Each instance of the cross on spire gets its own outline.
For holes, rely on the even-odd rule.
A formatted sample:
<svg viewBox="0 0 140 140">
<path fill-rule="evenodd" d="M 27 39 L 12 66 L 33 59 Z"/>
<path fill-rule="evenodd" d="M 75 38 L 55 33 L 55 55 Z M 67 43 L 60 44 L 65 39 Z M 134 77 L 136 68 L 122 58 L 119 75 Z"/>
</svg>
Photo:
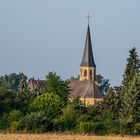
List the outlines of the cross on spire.
<svg viewBox="0 0 140 140">
<path fill-rule="evenodd" d="M 88 20 L 88 24 L 89 26 L 89 21 L 91 17 L 89 13 L 88 16 L 86 16 Z"/>
</svg>

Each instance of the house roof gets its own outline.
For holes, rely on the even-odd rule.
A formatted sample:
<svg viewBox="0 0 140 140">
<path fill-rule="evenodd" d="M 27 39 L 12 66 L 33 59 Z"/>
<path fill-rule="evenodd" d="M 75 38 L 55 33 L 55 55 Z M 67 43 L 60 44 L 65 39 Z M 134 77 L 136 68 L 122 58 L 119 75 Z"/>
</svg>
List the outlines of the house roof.
<svg viewBox="0 0 140 140">
<path fill-rule="evenodd" d="M 75 97 L 90 98 L 95 98 L 99 99 L 104 97 L 103 96 L 99 90 L 97 86 L 93 80 L 86 80 L 82 81 L 76 80 L 72 80 L 69 84 L 70 90 L 71 88 L 70 95 Z"/>
<path fill-rule="evenodd" d="M 88 26 L 86 38 L 85 48 L 84 51 L 82 61 L 80 66 L 89 67 L 96 67 L 94 60 L 92 48 L 91 38 L 90 33 L 90 28 L 88 24 Z"/>
</svg>

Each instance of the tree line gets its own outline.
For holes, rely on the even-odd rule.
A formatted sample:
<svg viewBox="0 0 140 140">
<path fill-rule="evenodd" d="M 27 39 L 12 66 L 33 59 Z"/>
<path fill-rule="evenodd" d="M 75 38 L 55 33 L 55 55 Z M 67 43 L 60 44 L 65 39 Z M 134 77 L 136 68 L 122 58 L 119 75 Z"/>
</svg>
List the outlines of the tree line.
<svg viewBox="0 0 140 140">
<path fill-rule="evenodd" d="M 49 72 L 46 77 L 46 83 L 44 87 L 39 95 L 34 91 L 29 91 L 27 84 L 27 76 L 22 73 L 16 74 L 5 75 L 0 77 L 0 131 L 25 132 L 62 132 L 66 131 L 76 133 L 84 133 L 100 135 L 120 134 L 123 135 L 140 135 L 140 63 L 136 48 L 132 48 L 129 52 L 129 54 L 121 85 L 117 87 L 109 87 L 109 81 L 105 79 L 100 75 L 97 75 L 96 78 L 99 84 L 98 85 L 101 92 L 105 93 L 103 101 L 95 104 L 94 106 L 86 106 L 81 102 L 79 97 L 69 97 L 69 93 L 70 89 L 68 85 L 69 85 L 69 80 L 63 80 L 54 72 Z"/>
</svg>

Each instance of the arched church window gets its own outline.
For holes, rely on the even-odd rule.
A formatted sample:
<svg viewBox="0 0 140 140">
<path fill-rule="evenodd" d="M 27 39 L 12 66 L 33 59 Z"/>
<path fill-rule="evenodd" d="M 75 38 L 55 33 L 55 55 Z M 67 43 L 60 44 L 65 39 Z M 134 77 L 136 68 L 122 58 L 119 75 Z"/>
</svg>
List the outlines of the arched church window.
<svg viewBox="0 0 140 140">
<path fill-rule="evenodd" d="M 84 73 L 84 77 L 88 76 L 87 75 L 87 70 L 85 68 Z"/>
</svg>

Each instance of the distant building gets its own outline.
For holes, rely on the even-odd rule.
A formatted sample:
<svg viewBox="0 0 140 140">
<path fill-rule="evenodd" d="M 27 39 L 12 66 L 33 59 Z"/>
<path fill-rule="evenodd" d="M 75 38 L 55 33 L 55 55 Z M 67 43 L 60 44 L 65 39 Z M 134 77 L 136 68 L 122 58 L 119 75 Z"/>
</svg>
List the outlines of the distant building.
<svg viewBox="0 0 140 140">
<path fill-rule="evenodd" d="M 101 101 L 102 101 L 103 96 L 99 90 L 95 82 L 96 68 L 96 67 L 93 55 L 91 39 L 90 32 L 90 28 L 88 24 L 88 28 L 87 31 L 85 47 L 82 60 L 80 67 L 80 76 L 79 80 L 72 80 L 69 85 L 70 89 L 71 89 L 70 94 L 71 96 L 76 97 L 80 97 L 81 101 L 82 101 L 86 104 L 84 105 L 94 105 L 96 102 Z"/>
<path fill-rule="evenodd" d="M 36 80 L 33 78 L 31 80 L 30 78 L 28 84 L 28 88 L 30 91 L 34 91 L 38 94 L 40 94 L 41 90 L 45 85 L 45 80 L 38 80 L 40 79 Z"/>
</svg>

